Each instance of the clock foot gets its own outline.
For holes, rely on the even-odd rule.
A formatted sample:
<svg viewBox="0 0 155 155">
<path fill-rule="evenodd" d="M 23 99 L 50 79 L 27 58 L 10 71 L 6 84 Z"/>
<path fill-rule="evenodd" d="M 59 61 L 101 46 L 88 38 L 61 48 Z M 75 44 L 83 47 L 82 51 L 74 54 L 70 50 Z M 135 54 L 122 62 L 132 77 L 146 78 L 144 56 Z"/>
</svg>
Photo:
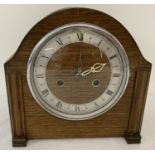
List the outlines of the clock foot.
<svg viewBox="0 0 155 155">
<path fill-rule="evenodd" d="M 27 142 L 27 139 L 23 137 L 22 138 L 20 137 L 16 137 L 12 139 L 12 146 L 15 147 L 22 147 L 26 146 Z"/>
<path fill-rule="evenodd" d="M 126 133 L 124 137 L 125 137 L 126 142 L 129 144 L 137 144 L 141 143 L 141 137 L 139 132 L 135 133 Z"/>
</svg>

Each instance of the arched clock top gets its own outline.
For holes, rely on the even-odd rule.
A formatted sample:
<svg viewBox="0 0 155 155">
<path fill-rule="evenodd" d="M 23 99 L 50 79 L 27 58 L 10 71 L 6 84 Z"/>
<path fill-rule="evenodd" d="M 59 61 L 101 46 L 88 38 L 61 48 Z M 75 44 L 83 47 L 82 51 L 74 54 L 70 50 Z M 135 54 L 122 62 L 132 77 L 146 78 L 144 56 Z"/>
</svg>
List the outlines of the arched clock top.
<svg viewBox="0 0 155 155">
<path fill-rule="evenodd" d="M 108 31 L 116 37 L 120 42 L 124 48 L 128 57 L 130 65 L 130 68 L 135 70 L 137 68 L 150 68 L 151 64 L 147 61 L 145 60 L 140 51 L 136 43 L 133 38 L 124 26 L 119 22 L 115 19 L 109 15 L 100 11 L 95 10 L 86 8 L 66 8 L 68 9 L 63 9 L 55 12 L 51 14 L 44 18 L 40 21 L 30 30 L 22 41 L 19 47 L 13 57 L 9 60 L 8 59 L 7 63 L 4 65 L 13 69 L 18 68 L 22 71 L 22 67 L 26 67 L 27 62 L 32 50 L 38 41 L 45 35 L 58 27 L 71 23 L 79 23 L 77 22 L 92 24 L 100 27 Z"/>
</svg>

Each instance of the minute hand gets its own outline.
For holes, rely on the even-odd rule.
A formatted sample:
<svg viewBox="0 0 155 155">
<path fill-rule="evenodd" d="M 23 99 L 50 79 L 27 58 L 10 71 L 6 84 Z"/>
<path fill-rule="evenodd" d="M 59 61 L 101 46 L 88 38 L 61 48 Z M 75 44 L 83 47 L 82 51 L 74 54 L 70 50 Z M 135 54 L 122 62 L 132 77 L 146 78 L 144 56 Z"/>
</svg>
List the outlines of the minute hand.
<svg viewBox="0 0 155 155">
<path fill-rule="evenodd" d="M 78 61 L 78 67 L 76 75 L 77 77 L 81 75 L 81 71 L 82 63 L 82 58 L 81 60 L 82 54 L 80 50 L 80 53 Z"/>
<path fill-rule="evenodd" d="M 81 73 L 82 76 L 85 76 L 91 73 L 94 73 L 101 72 L 106 65 L 108 63 L 95 63 L 90 69 L 86 70 Z"/>
</svg>

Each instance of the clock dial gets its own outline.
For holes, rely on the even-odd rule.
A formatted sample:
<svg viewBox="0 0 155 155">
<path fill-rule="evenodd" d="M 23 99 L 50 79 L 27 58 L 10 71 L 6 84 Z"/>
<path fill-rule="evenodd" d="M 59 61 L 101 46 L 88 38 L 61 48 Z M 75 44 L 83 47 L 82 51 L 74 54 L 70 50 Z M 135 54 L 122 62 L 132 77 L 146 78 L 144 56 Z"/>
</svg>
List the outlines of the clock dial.
<svg viewBox="0 0 155 155">
<path fill-rule="evenodd" d="M 129 73 L 128 60 L 123 48 L 117 39 L 113 35 L 98 27 L 88 24 L 69 24 L 52 31 L 41 39 L 32 52 L 28 65 L 28 83 L 31 91 L 34 97 L 43 108 L 50 113 L 58 117 L 71 120 L 81 120 L 93 118 L 105 112 L 115 105 L 122 95 L 127 85 Z"/>
</svg>

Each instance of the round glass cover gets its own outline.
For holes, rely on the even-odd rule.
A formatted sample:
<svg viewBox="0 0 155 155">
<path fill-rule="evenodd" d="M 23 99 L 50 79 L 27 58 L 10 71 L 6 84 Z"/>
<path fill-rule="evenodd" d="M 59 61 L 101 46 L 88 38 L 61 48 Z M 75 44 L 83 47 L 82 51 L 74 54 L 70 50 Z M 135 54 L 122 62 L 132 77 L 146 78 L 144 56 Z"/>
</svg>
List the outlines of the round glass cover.
<svg viewBox="0 0 155 155">
<path fill-rule="evenodd" d="M 129 68 L 128 59 L 124 49 L 118 40 L 110 33 L 104 29 L 90 24 L 76 23 L 62 26 L 50 32 L 41 39 L 32 51 L 28 62 L 27 75 L 27 79 L 29 87 L 33 96 L 39 105 L 45 109 L 48 112 L 60 118 L 71 120 L 83 120 L 93 118 L 100 115 L 108 110 L 117 103 L 124 92 L 128 82 L 129 74 Z"/>
</svg>

